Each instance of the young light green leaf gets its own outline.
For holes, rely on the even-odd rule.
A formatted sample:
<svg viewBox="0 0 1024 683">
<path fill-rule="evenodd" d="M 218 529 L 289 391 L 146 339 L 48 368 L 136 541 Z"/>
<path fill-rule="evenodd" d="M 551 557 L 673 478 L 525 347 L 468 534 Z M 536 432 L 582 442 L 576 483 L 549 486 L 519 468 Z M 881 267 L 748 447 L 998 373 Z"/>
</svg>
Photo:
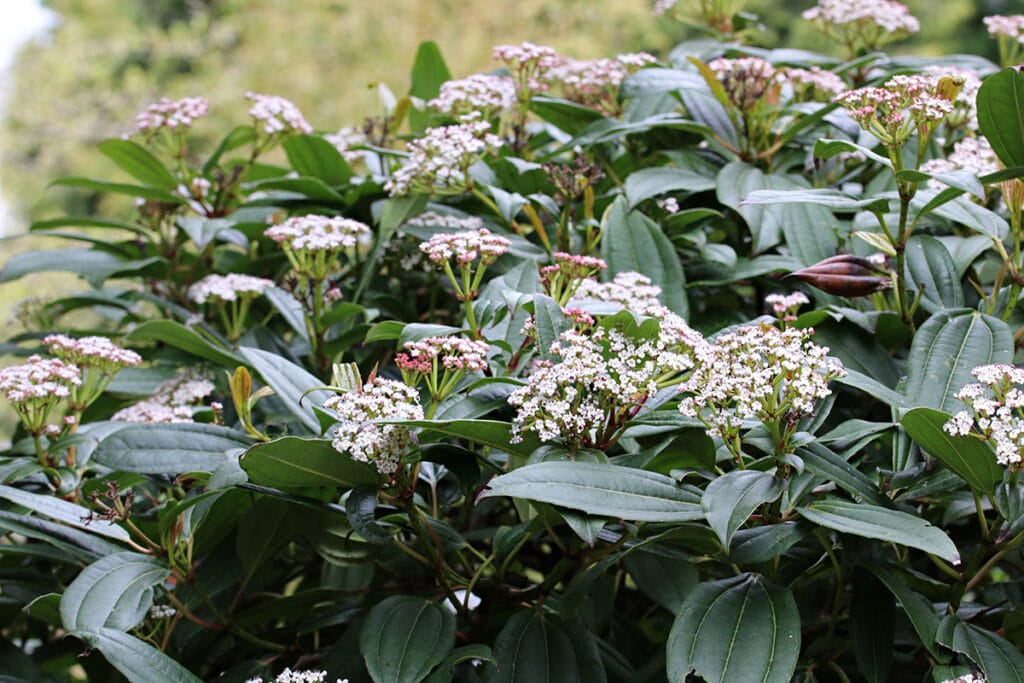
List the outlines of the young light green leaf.
<svg viewBox="0 0 1024 683">
<path fill-rule="evenodd" d="M 297 420 L 310 431 L 318 434 L 321 427 L 311 406 L 321 405 L 331 396 L 330 392 L 317 388 L 323 386 L 323 382 L 301 367 L 276 354 L 253 347 L 242 347 L 238 350 L 245 360 L 275 392 L 276 397 L 282 401 Z"/>
</svg>

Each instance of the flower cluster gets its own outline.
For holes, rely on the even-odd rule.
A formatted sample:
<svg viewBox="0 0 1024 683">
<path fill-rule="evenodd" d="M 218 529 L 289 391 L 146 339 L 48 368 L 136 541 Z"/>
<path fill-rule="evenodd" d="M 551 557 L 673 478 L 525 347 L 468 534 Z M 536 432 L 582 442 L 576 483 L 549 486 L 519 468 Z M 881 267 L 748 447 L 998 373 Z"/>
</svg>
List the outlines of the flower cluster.
<svg viewBox="0 0 1024 683">
<path fill-rule="evenodd" d="M 406 221 L 402 226 L 423 227 L 439 227 L 462 231 L 477 231 L 484 228 L 484 220 L 477 216 L 468 216 L 462 217 L 451 214 L 440 214 L 433 211 L 426 211 Z"/>
<path fill-rule="evenodd" d="M 591 108 L 615 111 L 613 106 L 620 85 L 625 78 L 638 69 L 657 61 L 654 56 L 644 53 L 621 54 L 614 59 L 608 58 L 589 60 L 578 60 L 566 57 L 559 58 L 558 63 L 547 70 L 544 77 L 551 84 L 560 84 L 563 98 Z"/>
<path fill-rule="evenodd" d="M 487 266 L 494 263 L 500 256 L 506 253 L 511 243 L 508 239 L 492 233 L 486 228 L 447 234 L 443 233 L 436 234 L 429 240 L 421 243 L 420 248 L 434 264 L 443 264 L 453 257 L 460 268 L 466 266 L 479 259 L 481 266 Z"/>
<path fill-rule="evenodd" d="M 839 76 L 833 72 L 813 66 L 808 69 L 798 68 L 787 68 L 783 70 L 785 82 L 789 84 L 793 92 L 794 99 L 801 101 L 830 101 L 839 94 L 848 89 L 846 82 Z"/>
<path fill-rule="evenodd" d="M 846 0 L 819 0 L 817 6 L 805 11 L 802 16 L 828 35 L 837 37 L 852 57 L 862 50 L 874 50 L 882 45 L 920 30 L 920 23 L 902 3 L 886 0 L 859 0 L 853 3 Z"/>
<path fill-rule="evenodd" d="M 720 437 L 737 458 L 741 457 L 739 434 L 743 420 L 759 419 L 773 436 L 777 449 L 785 449 L 799 419 L 813 414 L 816 401 L 831 394 L 827 382 L 847 374 L 839 361 L 827 357 L 828 349 L 803 340 L 814 330 L 780 329 L 771 325 L 744 326 L 696 347 L 696 368 L 679 390 L 687 395 L 679 404 L 681 414 L 702 420 L 711 435 Z"/>
<path fill-rule="evenodd" d="M 70 397 L 73 388 L 82 385 L 81 371 L 75 366 L 56 358 L 43 358 L 37 354 L 27 358 L 25 363 L 0 369 L 0 391 L 11 404 L 29 433 L 38 436 L 44 431 L 47 417 L 51 409 L 62 400 Z"/>
<path fill-rule="evenodd" d="M 540 272 L 541 276 L 540 280 L 545 292 L 563 306 L 567 304 L 579 287 L 582 281 L 597 276 L 601 270 L 607 269 L 608 265 L 603 259 L 591 256 L 569 254 L 564 252 L 555 252 L 553 256 L 555 263 L 541 268 Z"/>
<path fill-rule="evenodd" d="M 987 683 L 987 679 L 983 673 L 968 673 L 953 679 L 948 679 L 942 682 L 945 683 Z"/>
<path fill-rule="evenodd" d="M 628 271 L 616 273 L 612 282 L 602 283 L 592 279 L 581 281 L 574 295 L 574 300 L 592 300 L 616 303 L 631 311 L 640 315 L 648 315 L 663 308 L 659 299 L 661 288 L 651 284 L 651 279 L 639 273 Z"/>
<path fill-rule="evenodd" d="M 372 232 L 368 225 L 353 219 L 310 214 L 290 218 L 265 230 L 263 234 L 278 243 L 283 249 L 293 269 L 300 275 L 319 281 L 327 277 L 333 268 L 335 259 L 343 250 L 355 248 L 360 241 L 368 240 Z"/>
<path fill-rule="evenodd" d="M 305 671 L 293 670 L 286 668 L 273 680 L 273 683 L 326 683 L 326 671 L 319 671 L 309 670 Z M 262 676 L 246 679 L 245 683 L 264 683 Z M 337 679 L 336 683 L 348 683 L 348 679 Z"/>
<path fill-rule="evenodd" d="M 135 117 L 133 134 L 142 134 L 153 135 L 163 129 L 178 134 L 190 128 L 195 120 L 206 116 L 208 109 L 208 102 L 205 98 L 193 97 L 174 101 L 168 98 L 163 98 L 158 102 L 150 105 Z"/>
<path fill-rule="evenodd" d="M 937 65 L 927 67 L 922 73 L 940 79 L 946 77 L 959 86 L 959 91 L 952 100 L 953 109 L 944 120 L 944 124 L 951 128 L 964 128 L 974 132 L 978 131 L 977 111 L 976 98 L 982 84 L 982 79 L 977 72 L 969 69 L 955 68 Z"/>
<path fill-rule="evenodd" d="M 189 298 L 196 303 L 203 304 L 210 300 L 216 300 L 220 302 L 233 302 L 241 299 L 252 298 L 259 295 L 268 288 L 274 286 L 273 282 L 267 279 L 248 275 L 231 273 L 226 275 L 212 274 L 207 276 L 190 286 L 188 293 Z"/>
<path fill-rule="evenodd" d="M 398 170 L 388 180 L 384 186 L 392 197 L 413 193 L 434 194 L 456 194 L 472 189 L 473 183 L 468 169 L 486 154 L 496 151 L 502 146 L 502 139 L 490 132 L 490 124 L 484 120 L 467 123 L 426 129 L 422 137 L 410 142 L 408 146 L 409 155 Z"/>
<path fill-rule="evenodd" d="M 545 76 L 548 69 L 557 66 L 559 60 L 556 51 L 552 48 L 545 46 L 540 46 L 527 42 L 517 45 L 503 45 L 495 46 L 493 50 L 493 59 L 503 61 L 508 68 L 515 82 L 517 98 L 520 102 L 528 102 L 533 93 L 546 91 L 548 87 Z"/>
<path fill-rule="evenodd" d="M 413 440 L 413 436 L 406 426 L 391 424 L 379 424 L 378 420 L 416 420 L 425 417 L 417 393 L 412 387 L 397 381 L 376 377 L 357 390 L 329 398 L 324 407 L 336 413 L 339 423 L 333 431 L 332 446 L 340 452 L 347 453 L 356 461 L 374 463 L 378 471 L 384 474 L 394 473 L 398 468 L 402 454 Z"/>
<path fill-rule="evenodd" d="M 915 129 L 928 136 L 936 125 L 954 110 L 953 101 L 964 81 L 956 75 L 941 77 L 926 75 L 896 75 L 879 87 L 867 87 L 843 92 L 834 99 L 848 110 L 848 115 L 863 128 L 873 134 L 885 145 L 893 148 L 901 146 Z"/>
<path fill-rule="evenodd" d="M 983 18 L 983 22 L 987 29 L 989 35 L 993 37 L 1004 37 L 1018 42 L 1024 44 L 1024 15 L 994 15 Z"/>
<path fill-rule="evenodd" d="M 1016 468 L 1020 466 L 1024 449 L 1024 391 L 1016 385 L 1024 385 L 1024 369 L 1004 364 L 993 364 L 974 368 L 971 373 L 979 382 L 965 385 L 957 394 L 957 399 L 968 406 L 968 410 L 959 411 L 944 426 L 945 431 L 952 435 L 966 436 L 972 434 L 989 441 L 994 447 L 997 461 L 1004 466 Z"/>
<path fill-rule="evenodd" d="M 487 121 L 515 108 L 517 102 L 515 84 L 512 79 L 506 76 L 487 74 L 475 74 L 465 78 L 448 81 L 442 85 L 438 96 L 427 103 L 429 107 L 465 121 L 480 119 Z"/>
<path fill-rule="evenodd" d="M 368 140 L 365 132 L 361 128 L 352 126 L 339 129 L 336 133 L 323 135 L 324 139 L 333 145 L 347 162 L 352 163 L 362 160 L 363 156 L 363 152 L 351 149 L 357 146 L 367 144 Z"/>
<path fill-rule="evenodd" d="M 941 173 L 959 170 L 966 170 L 980 176 L 995 172 L 1000 168 L 999 161 L 986 138 L 972 138 L 968 137 L 954 143 L 953 150 L 946 158 L 939 158 L 926 161 L 920 167 L 921 171 L 932 173 Z M 931 178 L 928 182 L 932 187 L 941 188 L 946 186 L 940 181 Z"/>
<path fill-rule="evenodd" d="M 284 97 L 247 92 L 245 97 L 253 102 L 249 112 L 260 130 L 268 136 L 293 133 L 310 134 L 314 131 L 294 103 Z"/>
<path fill-rule="evenodd" d="M 180 371 L 173 377 L 162 382 L 155 388 L 152 396 L 145 400 L 119 410 L 110 418 L 115 421 L 139 423 L 156 423 L 191 422 L 193 413 L 200 405 L 202 401 L 214 391 L 214 384 L 193 369 L 188 368 Z"/>
<path fill-rule="evenodd" d="M 801 292 L 794 292 L 788 295 L 778 294 L 770 294 L 765 297 L 765 303 L 771 306 L 774 314 L 779 318 L 785 321 L 790 321 L 795 320 L 797 311 L 801 305 L 808 304 L 809 300 L 806 295 Z"/>
<path fill-rule="evenodd" d="M 769 100 L 778 101 L 779 82 L 783 74 L 766 60 L 759 57 L 743 57 L 734 59 L 718 58 L 708 63 L 708 67 L 713 71 L 721 83 L 732 105 L 741 111 L 750 111 Z"/>
<path fill-rule="evenodd" d="M 424 379 L 435 404 L 451 393 L 466 374 L 470 372 L 483 372 L 488 368 L 487 357 L 490 347 L 486 342 L 469 340 L 457 337 L 429 337 L 416 341 L 406 342 L 403 347 L 404 351 L 396 355 L 395 362 L 402 372 L 403 380 L 408 384 L 415 386 Z"/>
<path fill-rule="evenodd" d="M 693 366 L 693 349 L 686 340 L 699 339 L 699 335 L 679 320 L 689 333 L 664 334 L 664 329 L 652 336 L 638 333 L 636 329 L 626 332 L 617 325 L 599 324 L 585 331 L 568 329 L 552 344 L 549 353 L 561 360 L 553 364 L 543 363 L 529 377 L 528 384 L 515 390 L 507 402 L 518 409 L 513 425 L 513 442 L 521 441 L 523 432 L 534 430 L 543 441 L 560 440 L 570 449 L 595 447 L 605 448 L 616 440 L 628 421 L 638 412 L 647 399 Z"/>
<path fill-rule="evenodd" d="M 98 398 L 121 368 L 137 366 L 143 360 L 136 352 L 119 347 L 106 337 L 94 336 L 75 338 L 60 334 L 46 336 L 43 341 L 53 355 L 68 364 L 75 366 L 81 372 L 81 383 L 70 388 L 69 405 L 73 411 L 80 412 Z"/>
</svg>

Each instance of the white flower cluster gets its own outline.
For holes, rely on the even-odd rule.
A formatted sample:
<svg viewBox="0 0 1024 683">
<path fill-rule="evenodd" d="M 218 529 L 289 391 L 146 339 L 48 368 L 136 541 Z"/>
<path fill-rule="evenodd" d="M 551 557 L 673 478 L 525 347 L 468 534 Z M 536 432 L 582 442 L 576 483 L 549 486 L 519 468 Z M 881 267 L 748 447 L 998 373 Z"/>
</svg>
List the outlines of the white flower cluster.
<svg viewBox="0 0 1024 683">
<path fill-rule="evenodd" d="M 546 46 L 540 46 L 527 42 L 517 45 L 501 45 L 493 48 L 493 58 L 504 62 L 511 73 L 516 84 L 517 97 L 520 101 L 527 102 L 532 94 L 546 91 L 548 87 L 545 76 L 547 70 L 558 64 L 558 55 L 554 49 Z"/>
<path fill-rule="evenodd" d="M 403 347 L 404 353 L 397 354 L 396 363 L 401 370 L 425 374 L 430 373 L 438 360 L 444 369 L 464 372 L 483 371 L 487 369 L 487 354 L 490 347 L 486 342 L 466 339 L 458 337 L 430 337 L 415 341 L 406 342 Z"/>
<path fill-rule="evenodd" d="M 944 683 L 987 683 L 987 679 L 983 673 L 970 673 L 969 674 L 965 674 L 954 679 L 948 679 L 942 682 Z"/>
<path fill-rule="evenodd" d="M 785 80 L 792 88 L 794 92 L 802 95 L 801 99 L 813 99 L 817 97 L 828 101 L 849 88 L 846 82 L 839 76 L 833 72 L 813 66 L 808 69 L 798 68 L 787 68 L 783 70 Z"/>
<path fill-rule="evenodd" d="M 273 135 L 279 133 L 294 133 L 310 134 L 314 131 L 294 103 L 284 97 L 247 92 L 245 97 L 254 103 L 248 112 L 266 135 Z"/>
<path fill-rule="evenodd" d="M 357 243 L 370 237 L 371 231 L 368 225 L 356 220 L 342 217 L 329 217 L 321 215 L 311 214 L 289 218 L 283 223 L 272 226 L 264 231 L 264 235 L 294 252 L 303 251 L 332 251 L 356 247 Z"/>
<path fill-rule="evenodd" d="M 818 400 L 832 394 L 827 383 L 832 379 L 845 376 L 846 372 L 838 360 L 827 357 L 828 349 L 803 340 L 814 330 L 780 329 L 770 325 L 741 327 L 696 347 L 696 368 L 679 390 L 687 394 L 678 407 L 683 415 L 698 418 L 709 427 L 709 434 L 722 437 L 728 442 L 737 437 L 743 420 L 756 418 L 764 422 L 795 422 L 795 418 L 811 415 Z"/>
<path fill-rule="evenodd" d="M 173 607 L 169 605 L 163 605 L 155 604 L 150 607 L 149 616 L 154 619 L 163 619 L 172 617 L 177 614 L 177 610 Z"/>
<path fill-rule="evenodd" d="M 37 354 L 27 358 L 25 363 L 0 369 L 0 390 L 8 401 L 16 406 L 40 401 L 51 406 L 63 398 L 70 396 L 70 387 L 81 385 L 81 374 L 78 368 L 57 358 L 43 358 Z"/>
<path fill-rule="evenodd" d="M 854 2 L 847 0 L 819 0 L 816 6 L 802 13 L 803 18 L 815 22 L 837 26 L 853 24 L 871 24 L 888 33 L 914 33 L 919 31 L 920 23 L 909 11 L 907 7 L 901 3 L 888 0 L 858 0 Z"/>
<path fill-rule="evenodd" d="M 198 407 L 202 400 L 211 394 L 215 388 L 214 384 L 193 369 L 187 368 L 178 372 L 175 376 L 160 383 L 155 389 L 152 397 L 117 411 L 110 420 L 137 423 L 158 423 L 191 422 L 194 409 Z"/>
<path fill-rule="evenodd" d="M 152 134 L 163 128 L 174 132 L 180 132 L 191 127 L 194 121 L 205 116 L 208 110 L 208 100 L 199 97 L 176 100 L 163 98 L 158 102 L 150 105 L 134 118 L 134 134 L 145 133 Z"/>
<path fill-rule="evenodd" d="M 77 366 L 81 369 L 95 367 L 111 373 L 115 372 L 122 367 L 131 367 L 140 364 L 143 359 L 136 352 L 125 349 L 115 344 L 108 337 L 94 336 L 74 338 L 61 334 L 53 334 L 44 338 L 43 342 L 53 355 L 66 362 Z"/>
<path fill-rule="evenodd" d="M 274 679 L 273 683 L 325 683 L 326 679 L 326 671 L 315 671 L 311 670 L 303 671 L 293 670 L 286 668 Z M 245 683 L 264 683 L 263 677 L 256 677 L 247 679 Z M 336 683 L 348 683 L 348 679 L 337 679 Z"/>
<path fill-rule="evenodd" d="M 772 310 L 778 317 L 782 317 L 787 320 L 795 319 L 795 313 L 799 306 L 809 303 L 809 300 L 805 294 L 798 291 L 787 295 L 781 294 L 770 294 L 765 297 L 765 303 L 771 306 Z"/>
<path fill-rule="evenodd" d="M 921 171 L 932 173 L 941 173 L 959 170 L 966 170 L 980 176 L 999 171 L 1000 165 L 993 149 L 985 138 L 972 138 L 968 137 L 954 143 L 953 152 L 949 154 L 947 158 L 932 159 L 925 162 L 920 167 Z M 942 182 L 934 179 L 929 179 L 928 184 L 933 187 L 938 188 L 946 187 Z"/>
<path fill-rule="evenodd" d="M 872 133 L 888 146 L 900 146 L 918 126 L 933 127 L 954 111 L 953 95 L 943 91 L 944 82 L 940 75 L 894 75 L 880 87 L 866 87 L 844 92 L 833 99 L 848 110 L 848 115 L 865 129 Z M 961 84 L 965 81 L 955 74 L 948 74 L 954 83 Z"/>
<path fill-rule="evenodd" d="M 368 143 L 368 139 L 364 131 L 360 128 L 355 126 L 340 128 L 336 133 L 323 135 L 324 139 L 334 146 L 337 150 L 347 162 L 352 163 L 359 161 L 363 158 L 363 152 L 351 148 Z"/>
<path fill-rule="evenodd" d="M 659 381 L 686 371 L 693 367 L 693 350 L 684 339 L 699 339 L 699 334 L 689 329 L 660 334 L 652 339 L 628 335 L 616 327 L 598 325 L 585 332 L 573 329 L 562 333 L 549 350 L 561 359 L 559 363 L 540 365 L 529 377 L 528 384 L 515 390 L 508 399 L 509 404 L 518 408 L 513 425 L 513 443 L 521 441 L 523 432 L 534 431 L 544 441 L 560 439 L 570 448 L 605 447 L 628 420 L 660 387 Z"/>
<path fill-rule="evenodd" d="M 645 53 L 622 54 L 615 58 L 604 58 L 589 60 L 579 60 L 567 57 L 561 57 L 556 64 L 546 71 L 544 77 L 549 83 L 560 85 L 563 97 L 568 100 L 587 106 L 596 107 L 614 98 L 621 83 L 631 73 L 644 66 L 656 62 L 655 56 Z"/>
<path fill-rule="evenodd" d="M 413 192 L 428 194 L 460 193 L 473 187 L 468 168 L 486 154 L 497 150 L 503 145 L 501 138 L 490 132 L 490 124 L 484 120 L 467 123 L 426 129 L 422 137 L 408 143 L 409 156 L 405 159 L 402 165 L 386 182 L 385 188 L 391 196 L 406 195 Z"/>
<path fill-rule="evenodd" d="M 332 446 L 340 452 L 347 453 L 356 461 L 374 463 L 379 473 L 390 474 L 397 470 L 403 453 L 414 438 L 406 426 L 390 424 L 379 424 L 377 420 L 414 420 L 423 419 L 424 413 L 415 390 L 402 382 L 376 377 L 357 391 L 352 391 L 332 397 L 325 402 L 324 407 L 336 413 L 339 423 L 333 431 Z"/>
<path fill-rule="evenodd" d="M 651 311 L 657 311 L 663 308 L 659 299 L 661 288 L 651 284 L 651 279 L 637 272 L 625 271 L 616 274 L 612 282 L 602 283 L 592 279 L 582 280 L 574 296 L 574 300 L 596 300 L 621 304 L 625 308 L 640 315 L 651 315 Z"/>
<path fill-rule="evenodd" d="M 449 214 L 441 214 L 431 211 L 426 211 L 408 220 L 402 225 L 417 227 L 441 227 L 464 231 L 477 231 L 484 227 L 484 220 L 477 216 L 471 216 L 461 217 Z"/>
<path fill-rule="evenodd" d="M 982 19 L 990 36 L 995 37 L 1004 37 L 1024 45 L 1024 15 L 995 15 L 986 17 Z"/>
<path fill-rule="evenodd" d="M 489 120 L 515 107 L 517 102 L 515 84 L 511 77 L 489 74 L 475 74 L 464 78 L 445 82 L 440 89 L 439 96 L 426 103 L 429 107 L 466 121 L 478 119 Z"/>
<path fill-rule="evenodd" d="M 212 298 L 225 303 L 248 297 L 254 297 L 275 284 L 270 280 L 249 275 L 232 273 L 227 275 L 210 274 L 192 285 L 188 290 L 188 295 L 191 300 L 199 304 L 203 304 Z"/>
<path fill-rule="evenodd" d="M 979 382 L 965 385 L 957 394 L 957 399 L 968 406 L 969 410 L 961 410 L 944 425 L 944 430 L 951 435 L 966 436 L 974 432 L 994 444 L 997 462 L 1005 466 L 1020 467 L 1024 447 L 1024 392 L 1016 385 L 1024 385 L 1024 369 L 1004 364 L 993 364 L 974 368 L 971 373 Z"/>
<path fill-rule="evenodd" d="M 420 248 L 434 264 L 443 264 L 453 257 L 460 268 L 468 266 L 479 258 L 481 266 L 490 266 L 502 255 L 507 252 L 511 244 L 507 238 L 493 234 L 485 227 L 478 230 L 453 233 L 438 233 L 420 244 Z"/>
</svg>

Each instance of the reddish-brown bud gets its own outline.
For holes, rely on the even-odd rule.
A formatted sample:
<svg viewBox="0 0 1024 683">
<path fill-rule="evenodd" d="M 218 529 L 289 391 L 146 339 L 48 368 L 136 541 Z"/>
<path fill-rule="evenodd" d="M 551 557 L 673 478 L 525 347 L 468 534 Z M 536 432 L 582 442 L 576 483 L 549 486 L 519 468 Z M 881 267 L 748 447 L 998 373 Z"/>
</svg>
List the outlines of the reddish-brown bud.
<svg viewBox="0 0 1024 683">
<path fill-rule="evenodd" d="M 865 258 L 849 254 L 840 254 L 821 261 L 809 267 L 790 273 L 784 277 L 796 277 L 816 288 L 833 295 L 849 297 L 865 296 L 892 287 L 891 278 L 878 274 L 882 272 L 873 262 Z"/>
</svg>

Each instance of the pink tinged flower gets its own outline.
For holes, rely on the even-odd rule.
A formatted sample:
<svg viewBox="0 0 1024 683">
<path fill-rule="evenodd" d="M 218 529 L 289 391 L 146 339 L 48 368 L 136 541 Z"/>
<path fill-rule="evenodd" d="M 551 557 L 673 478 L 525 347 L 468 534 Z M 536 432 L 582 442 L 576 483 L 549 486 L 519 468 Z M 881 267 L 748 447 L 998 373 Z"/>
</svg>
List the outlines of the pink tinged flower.
<svg viewBox="0 0 1024 683">
<path fill-rule="evenodd" d="M 451 80 L 442 84 L 439 95 L 427 103 L 428 107 L 456 117 L 465 117 L 475 114 L 487 120 L 515 108 L 517 101 L 514 81 L 510 77 L 487 74 L 475 74 L 463 79 Z"/>
<path fill-rule="evenodd" d="M 304 118 L 295 104 L 283 97 L 247 92 L 245 96 L 253 103 L 249 111 L 260 130 L 267 135 L 297 133 L 312 134 L 313 129 Z"/>
<path fill-rule="evenodd" d="M 355 248 L 359 242 L 367 240 L 371 234 L 369 226 L 357 220 L 341 217 L 333 217 L 312 214 L 290 218 L 264 231 L 264 235 L 293 252 L 304 251 L 332 251 Z"/>
<path fill-rule="evenodd" d="M 385 184 L 385 188 L 391 196 L 400 196 L 412 193 L 435 194 L 452 194 L 469 190 L 473 186 L 468 169 L 485 155 L 497 151 L 503 144 L 501 138 L 490 132 L 490 124 L 485 121 L 474 121 L 461 124 L 427 129 L 421 137 L 408 143 L 409 155 L 404 159 L 401 167 L 395 171 Z"/>
<path fill-rule="evenodd" d="M 995 37 L 1003 37 L 1024 44 L 1024 15 L 995 15 L 986 17 L 982 20 L 990 36 Z"/>
<path fill-rule="evenodd" d="M 778 294 L 770 294 L 765 297 L 765 303 L 771 306 L 773 312 L 779 316 L 792 316 L 801 305 L 808 304 L 809 300 L 805 294 L 801 292 L 794 292 L 788 295 Z"/>
<path fill-rule="evenodd" d="M 38 355 L 31 355 L 23 364 L 0 369 L 0 390 L 8 401 L 17 406 L 33 402 L 43 402 L 51 405 L 69 396 L 71 387 L 81 385 L 81 372 L 76 366 L 56 358 L 43 358 Z"/>
<path fill-rule="evenodd" d="M 914 33 L 920 30 L 920 23 L 909 11 L 907 7 L 901 3 L 888 0 L 858 0 L 854 2 L 847 0 L 819 0 L 817 6 L 805 11 L 802 15 L 804 19 L 838 27 L 851 24 L 871 24 L 889 33 Z"/>
<path fill-rule="evenodd" d="M 491 233 L 486 227 L 475 231 L 467 231 L 449 234 L 440 233 L 435 235 L 429 240 L 420 244 L 420 248 L 434 264 L 443 264 L 453 257 L 458 267 L 466 267 L 478 259 L 483 267 L 493 264 L 500 256 L 507 252 L 512 243 L 507 238 Z"/>
<path fill-rule="evenodd" d="M 143 133 L 151 134 L 163 129 L 175 132 L 181 132 L 191 127 L 196 119 L 204 117 L 208 110 L 208 103 L 206 99 L 199 97 L 176 100 L 163 98 L 158 102 L 150 105 L 134 119 L 134 134 Z"/>
<path fill-rule="evenodd" d="M 132 367 L 141 363 L 142 359 L 136 352 L 122 348 L 114 343 L 107 337 L 93 336 L 74 338 L 61 334 L 53 334 L 43 338 L 43 344 L 47 346 L 52 354 L 64 361 L 82 368 L 96 367 L 113 372 L 122 367 Z"/>
<path fill-rule="evenodd" d="M 192 285 L 188 291 L 188 295 L 191 300 L 199 304 L 203 304 L 210 300 L 216 300 L 222 302 L 229 302 L 257 296 L 270 287 L 274 286 L 273 281 L 263 278 L 241 274 L 231 274 L 225 275 L 210 274 Z"/>
<path fill-rule="evenodd" d="M 484 371 L 487 367 L 487 355 L 490 347 L 486 342 L 469 340 L 457 337 L 429 337 L 416 341 L 406 342 L 403 347 L 405 352 L 396 357 L 396 362 L 401 369 L 417 372 L 430 372 L 435 359 L 439 360 L 444 369 L 467 372 Z"/>
<path fill-rule="evenodd" d="M 173 377 L 160 383 L 155 389 L 150 398 L 119 410 L 111 418 L 112 420 L 139 423 L 165 423 L 192 422 L 193 411 L 200 408 L 203 400 L 215 390 L 215 385 L 194 369 L 186 369 L 180 371 Z"/>
<path fill-rule="evenodd" d="M 352 148 L 360 145 L 364 145 L 368 143 L 368 139 L 364 131 L 357 127 L 344 127 L 332 134 L 326 134 L 323 136 L 325 140 L 332 144 L 348 163 L 354 163 L 363 159 L 363 152 Z"/>
</svg>

